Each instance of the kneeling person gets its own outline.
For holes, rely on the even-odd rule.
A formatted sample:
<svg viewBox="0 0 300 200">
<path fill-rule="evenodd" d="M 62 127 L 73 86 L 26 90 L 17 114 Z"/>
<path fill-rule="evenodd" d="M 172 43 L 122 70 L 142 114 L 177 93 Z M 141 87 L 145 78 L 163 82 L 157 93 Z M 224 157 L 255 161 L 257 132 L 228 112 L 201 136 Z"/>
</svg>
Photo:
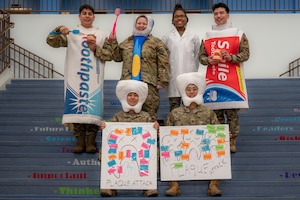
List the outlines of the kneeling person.
<svg viewBox="0 0 300 200">
<path fill-rule="evenodd" d="M 148 87 L 146 83 L 140 81 L 132 80 L 122 80 L 118 82 L 116 89 L 116 94 L 122 105 L 122 111 L 114 115 L 114 117 L 109 121 L 114 122 L 153 122 L 153 119 L 150 114 L 144 111 L 141 111 L 143 105 L 147 97 L 148 93 Z M 108 189 L 102 189 L 101 192 L 101 196 L 108 197 L 115 196 L 117 195 L 116 190 Z M 154 197 L 158 195 L 157 190 L 148 190 L 143 192 L 143 195 L 150 197 Z M 159 129 L 159 125 L 157 121 L 155 121 L 153 127 L 157 130 Z M 106 125 L 105 121 L 101 121 L 101 129 L 105 129 Z"/>
<path fill-rule="evenodd" d="M 203 105 L 203 94 L 205 90 L 206 84 L 205 76 L 198 72 L 192 72 L 178 75 L 176 79 L 177 87 L 181 97 L 184 105 L 174 109 L 170 112 L 167 118 L 165 126 L 178 126 L 199 125 L 216 124 L 220 124 L 214 111 L 207 107 Z M 221 196 L 221 192 L 218 187 L 220 180 L 211 180 L 209 184 L 208 191 L 208 196 Z M 181 192 L 177 181 L 173 181 L 168 184 L 170 184 L 170 188 L 164 192 L 166 196 L 179 196 Z"/>
</svg>

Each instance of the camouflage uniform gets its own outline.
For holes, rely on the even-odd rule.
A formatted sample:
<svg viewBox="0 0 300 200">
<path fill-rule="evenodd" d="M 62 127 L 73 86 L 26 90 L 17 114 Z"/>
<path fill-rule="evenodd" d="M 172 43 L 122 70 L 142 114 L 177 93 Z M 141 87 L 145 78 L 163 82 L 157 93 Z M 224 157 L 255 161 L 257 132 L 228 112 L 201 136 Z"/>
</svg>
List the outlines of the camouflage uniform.
<svg viewBox="0 0 300 200">
<path fill-rule="evenodd" d="M 66 36 L 62 34 L 56 34 L 52 35 L 48 35 L 46 41 L 48 45 L 54 48 L 65 47 L 69 46 L 68 45 L 68 43 L 67 36 Z M 106 38 L 102 48 L 98 46 L 97 45 L 96 50 L 94 53 L 95 57 L 103 61 L 111 61 L 112 59 L 111 51 L 109 43 L 108 38 Z M 59 32 L 61 26 L 57 26 L 53 31 L 54 32 Z"/>
<path fill-rule="evenodd" d="M 180 107 L 181 103 L 181 97 L 169 97 L 170 111 L 170 112 L 174 109 Z"/>
<path fill-rule="evenodd" d="M 219 122 L 216 115 L 214 111 L 209 108 L 205 106 L 200 104 L 201 105 L 197 105 L 197 107 L 193 108 L 191 108 L 183 106 L 177 108 L 171 111 L 168 116 L 166 122 L 166 126 L 176 126 L 197 125 L 218 124 L 219 124 Z"/>
<path fill-rule="evenodd" d="M 159 107 L 160 99 L 159 92 L 156 85 L 160 85 L 164 87 L 167 86 L 170 78 L 169 52 L 165 44 L 160 39 L 151 35 L 148 36 L 143 45 L 142 52 L 141 61 L 142 81 L 148 84 L 148 96 L 141 110 L 148 112 L 152 116 L 153 121 L 157 120 L 157 112 Z M 131 79 L 132 70 L 133 54 L 133 50 L 134 36 L 130 36 L 118 45 L 117 40 L 113 40 L 111 44 L 110 43 L 113 53 L 113 60 L 117 62 L 123 62 L 121 80 L 126 80 Z"/>
<path fill-rule="evenodd" d="M 222 124 L 228 123 L 229 125 L 229 129 L 231 134 L 231 138 L 234 138 L 234 143 L 239 133 L 240 127 L 239 123 L 238 114 L 239 109 L 221 109 L 219 110 L 215 110 L 216 113 L 219 120 Z M 230 62 L 235 63 L 241 63 L 247 61 L 249 58 L 250 53 L 249 50 L 249 43 L 248 39 L 244 33 L 243 33 L 239 47 L 238 54 L 232 55 L 231 54 L 232 61 Z M 199 60 L 201 64 L 205 65 L 209 65 L 208 61 L 208 57 L 204 44 L 203 40 L 202 40 L 199 53 Z"/>
<path fill-rule="evenodd" d="M 216 115 L 214 111 L 209 108 L 201 104 L 194 108 L 191 108 L 183 106 L 176 108 L 170 112 L 167 118 L 166 123 L 167 126 L 176 126 L 197 125 L 218 124 L 219 124 L 219 122 Z M 167 196 L 179 196 L 181 192 L 177 181 L 171 181 L 170 183 L 169 181 L 170 187 L 166 192 L 165 192 Z M 217 185 L 221 182 L 218 180 L 211 180 L 208 188 L 212 187 L 210 185 L 213 184 Z"/>
<path fill-rule="evenodd" d="M 121 111 L 114 115 L 112 119 L 111 118 L 111 122 L 153 122 L 153 121 L 149 113 L 142 111 L 139 113 L 133 113 Z"/>
</svg>

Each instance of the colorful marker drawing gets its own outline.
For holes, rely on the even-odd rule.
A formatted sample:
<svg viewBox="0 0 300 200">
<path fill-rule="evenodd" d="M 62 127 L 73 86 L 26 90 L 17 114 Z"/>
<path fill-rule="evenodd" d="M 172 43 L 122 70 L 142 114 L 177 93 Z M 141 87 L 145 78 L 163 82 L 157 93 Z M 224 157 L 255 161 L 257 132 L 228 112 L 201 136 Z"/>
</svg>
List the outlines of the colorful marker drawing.
<svg viewBox="0 0 300 200">
<path fill-rule="evenodd" d="M 160 126 L 160 165 L 161 179 L 162 181 L 177 180 L 201 180 L 224 179 L 231 179 L 231 168 L 230 149 L 228 125 L 208 125 L 204 126 Z"/>
<path fill-rule="evenodd" d="M 157 189 L 157 132 L 153 127 L 153 123 L 118 123 L 106 122 L 106 127 L 102 132 L 101 174 L 100 183 L 101 189 Z"/>
</svg>

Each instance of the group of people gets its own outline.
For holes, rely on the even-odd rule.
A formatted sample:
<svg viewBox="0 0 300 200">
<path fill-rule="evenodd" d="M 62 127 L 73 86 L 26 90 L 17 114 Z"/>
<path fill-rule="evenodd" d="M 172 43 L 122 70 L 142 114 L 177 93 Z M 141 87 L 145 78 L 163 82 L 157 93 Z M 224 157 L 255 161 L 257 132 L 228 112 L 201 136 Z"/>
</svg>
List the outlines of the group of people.
<svg viewBox="0 0 300 200">
<path fill-rule="evenodd" d="M 73 149 L 73 153 L 93 153 L 97 152 L 95 139 L 99 130 L 105 128 L 105 122 L 101 118 L 103 110 L 103 96 L 104 66 L 106 61 L 122 62 L 122 71 L 120 80 L 116 87 L 116 94 L 121 103 L 123 111 L 115 114 L 111 122 L 153 122 L 153 126 L 159 133 L 159 125 L 157 121 L 157 116 L 160 100 L 159 89 L 165 89 L 170 105 L 170 111 L 165 122 L 165 126 L 178 126 L 228 123 L 230 134 L 230 149 L 232 153 L 236 152 L 236 140 L 239 130 L 238 112 L 240 108 L 230 105 L 215 109 L 210 108 L 209 104 L 205 105 L 204 93 L 206 93 L 208 75 L 198 72 L 200 63 L 216 70 L 216 66 L 231 63 L 238 67 L 249 58 L 249 46 L 247 37 L 243 32 L 235 28 L 227 21 L 229 17 L 229 7 L 223 3 L 216 3 L 212 9 L 216 25 L 207 33 L 205 38 L 200 42 L 199 37 L 187 29 L 188 17 L 185 11 L 180 4 L 176 4 L 172 17 L 173 30 L 166 36 L 160 39 L 151 34 L 154 22 L 150 16 L 138 15 L 134 21 L 132 35 L 119 44 L 113 31 L 108 37 L 102 31 L 92 25 L 95 19 L 94 8 L 89 5 L 82 5 L 79 10 L 79 19 L 81 23 L 77 27 L 80 33 L 73 33 L 67 26 L 58 26 L 51 32 L 58 33 L 47 36 L 47 43 L 54 48 L 67 47 L 65 66 L 65 103 L 62 123 L 74 131 L 74 135 L 77 140 L 77 146 Z M 230 36 L 229 44 L 220 48 L 221 59 L 217 58 L 210 45 L 218 43 L 214 38 L 221 38 Z M 222 192 L 218 187 L 220 180 L 211 180 L 208 189 L 208 196 L 221 196 Z M 170 187 L 164 194 L 168 196 L 176 196 L 181 194 L 177 180 L 169 183 Z M 101 196 L 116 196 L 116 190 L 105 189 L 101 191 Z M 143 192 L 145 196 L 158 196 L 157 190 L 148 190 Z"/>
</svg>

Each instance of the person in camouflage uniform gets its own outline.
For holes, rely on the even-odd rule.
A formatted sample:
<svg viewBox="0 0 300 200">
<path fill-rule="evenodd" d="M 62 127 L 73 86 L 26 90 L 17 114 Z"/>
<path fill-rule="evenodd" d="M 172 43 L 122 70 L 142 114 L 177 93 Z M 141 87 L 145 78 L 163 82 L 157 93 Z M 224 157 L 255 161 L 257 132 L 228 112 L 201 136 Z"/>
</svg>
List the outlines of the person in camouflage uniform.
<svg viewBox="0 0 300 200">
<path fill-rule="evenodd" d="M 231 133 L 230 138 L 230 151 L 235 154 L 236 150 L 236 140 L 240 130 L 238 115 L 239 108 L 234 108 L 230 109 L 226 108 L 227 109 L 214 109 L 215 113 L 216 113 L 219 120 L 222 124 L 228 123 L 230 132 Z M 248 60 L 250 55 L 249 47 L 249 43 L 246 35 L 243 32 L 242 34 L 237 54 L 230 54 L 226 51 L 222 51 L 222 55 L 223 59 L 229 62 L 234 63 L 242 63 Z M 214 5 L 212 10 L 214 14 L 214 18 L 216 25 L 214 30 L 224 30 L 232 27 L 231 23 L 228 23 L 227 21 L 229 17 L 229 9 L 227 5 L 223 3 L 218 3 Z M 204 41 L 202 40 L 199 53 L 199 60 L 201 64 L 206 65 L 216 65 L 221 61 L 214 60 L 212 56 L 208 56 L 207 50 L 205 48 Z"/>
<path fill-rule="evenodd" d="M 203 93 L 205 89 L 206 85 L 205 81 L 205 77 L 202 73 L 196 72 L 191 72 L 178 75 L 176 79 L 177 87 L 182 99 L 184 105 L 174 109 L 168 114 L 167 119 L 165 123 L 166 126 L 179 126 L 196 125 L 219 124 L 217 117 L 214 111 L 204 105 L 203 104 Z M 181 192 L 177 181 L 172 181 L 168 184 L 170 185 L 169 189 L 165 191 L 165 196 L 179 196 Z M 218 187 L 220 180 L 211 180 L 209 184 L 208 193 L 209 196 L 221 196 L 221 192 Z"/>
<path fill-rule="evenodd" d="M 153 127 L 157 130 L 159 129 L 159 125 L 157 121 L 153 121 L 153 119 L 148 112 L 142 111 L 142 106 L 145 101 L 147 97 L 148 92 L 148 88 L 147 84 L 141 81 L 131 80 L 120 80 L 116 87 L 116 92 L 117 96 L 121 103 L 123 111 L 116 113 L 110 121 L 111 122 L 154 122 Z M 108 189 L 101 189 L 101 196 L 106 197 L 116 196 L 117 194 L 116 190 Z M 143 192 L 143 196 L 154 197 L 158 195 L 157 190 L 147 190 Z M 106 125 L 105 121 L 101 121 L 101 129 L 105 129 Z M 101 156 L 99 153 L 99 157 Z"/>
<path fill-rule="evenodd" d="M 112 61 L 111 51 L 101 47 L 108 45 L 103 45 L 107 39 L 106 34 L 105 34 L 97 28 L 92 25 L 95 19 L 94 10 L 92 6 L 86 4 L 79 7 L 79 17 L 80 23 L 77 27 L 80 33 L 75 34 L 71 32 L 69 28 L 63 25 L 56 27 L 47 37 L 46 41 L 49 46 L 56 48 L 63 47 L 67 47 L 67 49 L 64 73 L 65 95 L 66 97 L 66 89 L 70 82 L 68 81 L 76 79 L 75 83 L 79 85 L 81 82 L 79 75 L 74 76 L 70 71 L 80 71 L 82 66 L 80 66 L 81 62 L 85 62 L 90 61 L 84 65 L 91 65 L 90 69 L 86 70 L 91 72 L 88 84 L 96 86 L 95 84 L 97 77 L 91 75 L 96 73 L 96 65 L 95 63 L 99 61 L 100 75 L 102 78 L 98 85 L 103 82 L 103 78 L 105 61 Z M 63 124 L 74 130 L 74 135 L 77 140 L 77 146 L 73 148 L 73 153 L 80 153 L 84 152 L 91 153 L 96 153 L 95 139 L 99 129 L 98 123 L 101 121 L 101 116 L 93 116 L 92 121 L 89 114 L 76 115 L 76 119 L 68 118 L 65 120 L 66 115 L 70 113 L 64 113 L 63 120 Z M 89 59 L 85 58 L 85 60 L 82 59 L 82 46 L 85 46 L 85 54 L 90 56 Z M 102 104 L 101 99 L 96 103 Z M 65 103 L 65 110 L 69 107 Z M 79 91 L 78 94 L 75 98 L 79 98 Z M 89 95 L 86 91 L 85 96 Z M 99 106 L 94 110 L 98 110 Z M 90 39 L 89 35 L 93 36 Z M 78 112 L 82 112 L 79 109 Z"/>
<path fill-rule="evenodd" d="M 141 64 L 140 68 L 141 72 L 141 81 L 142 81 L 148 84 L 148 96 L 141 110 L 148 112 L 154 120 L 157 120 L 157 113 L 159 106 L 160 101 L 159 90 L 167 86 L 169 82 L 170 77 L 170 73 L 169 54 L 167 46 L 162 42 L 162 40 L 150 34 L 152 27 L 154 23 L 152 18 L 144 15 L 139 15 L 134 22 L 133 35 L 129 37 L 119 44 L 115 36 L 111 34 L 110 37 L 112 41 L 111 44 L 113 60 L 117 62 L 121 62 L 123 61 L 121 77 L 120 80 L 127 80 L 132 78 L 132 74 L 134 39 L 135 36 L 146 36 L 146 39 L 143 44 L 141 52 Z"/>
</svg>

